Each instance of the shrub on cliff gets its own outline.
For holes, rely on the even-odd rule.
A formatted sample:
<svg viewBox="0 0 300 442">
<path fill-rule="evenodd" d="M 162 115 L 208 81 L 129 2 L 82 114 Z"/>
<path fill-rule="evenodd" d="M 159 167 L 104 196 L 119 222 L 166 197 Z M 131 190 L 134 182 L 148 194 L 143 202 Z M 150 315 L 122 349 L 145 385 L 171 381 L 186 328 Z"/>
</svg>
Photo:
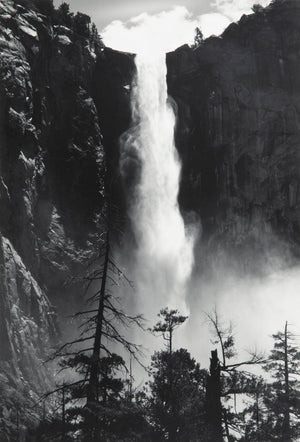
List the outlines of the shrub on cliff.
<svg viewBox="0 0 300 442">
<path fill-rule="evenodd" d="M 39 12 L 48 16 L 53 16 L 55 9 L 53 4 L 53 0 L 19 0 L 14 2 L 15 5 L 18 4 L 30 9 L 33 9 Z"/>
<path fill-rule="evenodd" d="M 58 7 L 58 8 L 56 12 L 56 20 L 61 24 L 71 28 L 73 25 L 74 18 L 74 14 L 71 12 L 70 11 L 70 7 L 68 3 L 64 2 Z"/>
<path fill-rule="evenodd" d="M 254 13 L 256 13 L 256 14 L 264 11 L 264 7 L 262 5 L 258 4 L 253 4 L 252 8 L 251 8 Z"/>
<path fill-rule="evenodd" d="M 74 31 L 78 34 L 85 37 L 88 37 L 90 33 L 90 27 L 91 19 L 88 15 L 78 12 L 74 18 Z"/>
<path fill-rule="evenodd" d="M 194 42 L 194 47 L 196 47 L 200 46 L 203 42 L 204 38 L 203 39 L 203 34 L 199 27 L 196 27 L 195 31 Z"/>
</svg>

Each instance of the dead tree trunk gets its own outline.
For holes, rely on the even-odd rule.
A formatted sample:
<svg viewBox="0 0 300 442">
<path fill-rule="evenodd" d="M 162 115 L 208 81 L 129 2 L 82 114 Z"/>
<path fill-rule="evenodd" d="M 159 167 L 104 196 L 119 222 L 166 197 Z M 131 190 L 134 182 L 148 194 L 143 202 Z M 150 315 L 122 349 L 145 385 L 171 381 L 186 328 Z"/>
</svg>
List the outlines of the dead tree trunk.
<svg viewBox="0 0 300 442">
<path fill-rule="evenodd" d="M 284 417 L 283 428 L 283 434 L 284 440 L 288 442 L 289 441 L 291 440 L 290 421 L 290 397 L 289 378 L 288 355 L 288 324 L 287 321 L 285 325 L 284 338 L 284 366 L 285 400 Z"/>
<path fill-rule="evenodd" d="M 103 267 L 103 271 L 100 290 L 98 310 L 96 318 L 96 327 L 93 346 L 93 352 L 91 360 L 90 374 L 88 386 L 87 403 L 87 407 L 90 408 L 98 399 L 98 384 L 99 370 L 100 354 L 102 335 L 103 320 L 105 304 L 105 295 L 109 261 L 109 234 L 107 231 L 106 242 L 106 246 Z"/>
<path fill-rule="evenodd" d="M 206 394 L 206 411 L 208 430 L 208 442 L 223 442 L 222 417 L 221 392 L 220 363 L 218 357 L 217 350 L 211 351 L 210 368 L 210 373 L 208 377 L 207 383 Z"/>
</svg>

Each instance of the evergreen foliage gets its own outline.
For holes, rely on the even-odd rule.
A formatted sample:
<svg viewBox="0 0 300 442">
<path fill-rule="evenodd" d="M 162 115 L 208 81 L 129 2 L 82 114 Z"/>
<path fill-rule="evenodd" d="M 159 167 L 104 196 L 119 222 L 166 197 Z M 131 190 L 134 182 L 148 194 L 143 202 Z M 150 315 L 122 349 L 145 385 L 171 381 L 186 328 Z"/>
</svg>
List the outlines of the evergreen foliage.
<svg viewBox="0 0 300 442">
<path fill-rule="evenodd" d="M 265 402 L 268 412 L 268 418 L 270 422 L 269 429 L 269 435 L 273 434 L 274 439 L 289 441 L 298 439 L 300 435 L 300 426 L 299 422 L 300 412 L 300 394 L 299 390 L 300 384 L 300 352 L 297 345 L 295 336 L 289 331 L 287 321 L 283 332 L 279 332 L 273 335 L 274 342 L 274 346 L 266 363 L 263 368 L 272 376 L 273 380 L 270 386 L 268 393 L 265 397 Z"/>
<path fill-rule="evenodd" d="M 217 314 L 209 315 L 217 338 L 212 343 L 220 345 L 223 360 L 219 360 L 217 350 L 212 351 L 210 371 L 203 370 L 186 349 L 182 348 L 170 351 L 170 334 L 187 319 L 177 311 L 165 308 L 159 313 L 160 320 L 151 330 L 164 336 L 168 343 L 167 349 L 154 352 L 149 369 L 150 380 L 142 390 L 133 392 L 132 377 L 126 380 L 122 371 L 125 366 L 124 360 L 117 354 L 108 352 L 97 361 L 97 397 L 93 397 L 93 402 L 89 403 L 88 399 L 93 361 L 92 356 L 81 351 L 62 360 L 61 368 L 75 371 L 79 377 L 77 381 L 59 386 L 55 392 L 50 392 L 57 395 L 58 411 L 50 418 L 44 419 L 36 430 L 28 435 L 28 441 L 73 441 L 139 441 L 206 442 L 241 441 L 245 442 L 276 441 L 284 442 L 298 440 L 299 436 L 299 351 L 293 336 L 288 330 L 287 323 L 284 331 L 273 335 L 275 342 L 269 357 L 264 360 L 258 355 L 254 355 L 248 360 L 234 363 L 229 360 L 237 356 L 232 329 L 221 324 Z M 266 371 L 274 378 L 270 381 L 240 369 L 243 365 L 254 365 L 263 362 Z M 240 411 L 236 408 L 236 395 L 241 395 L 244 399 L 244 406 Z"/>
<path fill-rule="evenodd" d="M 252 9 L 253 12 L 257 14 L 258 13 L 260 13 L 264 11 L 264 9 L 262 5 L 258 4 L 253 4 Z"/>
<path fill-rule="evenodd" d="M 53 0 L 19 0 L 14 2 L 15 8 L 19 5 L 25 8 L 34 10 L 36 12 L 45 15 L 50 22 L 54 25 L 58 25 L 67 27 L 73 32 L 74 40 L 89 39 L 90 47 L 96 52 L 104 46 L 95 24 L 91 22 L 91 17 L 78 11 L 76 15 L 70 10 L 70 5 L 63 1 L 56 9 L 54 6 Z"/>
<path fill-rule="evenodd" d="M 175 351 L 171 354 L 167 351 L 156 352 L 152 357 L 152 361 L 150 371 L 152 376 L 152 380 L 149 384 L 150 390 L 150 397 L 148 403 L 148 407 L 151 425 L 158 440 L 180 441 L 197 440 L 202 440 L 202 435 L 204 432 L 204 409 L 205 387 L 207 374 L 206 370 L 201 370 L 199 364 L 194 360 L 186 349 L 181 348 Z"/>
<path fill-rule="evenodd" d="M 61 24 L 71 28 L 73 26 L 74 20 L 74 14 L 70 12 L 70 9 L 69 4 L 68 4 L 64 2 L 58 7 L 56 17 L 57 15 L 57 21 Z"/>
<path fill-rule="evenodd" d="M 178 310 L 174 309 L 169 310 L 167 306 L 166 308 L 160 310 L 158 316 L 160 319 L 154 327 L 149 330 L 156 334 L 157 333 L 163 336 L 163 339 L 167 341 L 168 350 L 171 355 L 172 352 L 173 336 L 174 332 L 179 326 L 185 322 L 188 317 L 187 316 L 183 316 L 179 314 Z"/>
<path fill-rule="evenodd" d="M 194 47 L 196 47 L 200 46 L 203 42 L 204 38 L 203 39 L 203 34 L 199 27 L 196 27 L 195 31 L 194 42 Z"/>
<path fill-rule="evenodd" d="M 25 7 L 29 9 L 32 9 L 47 16 L 52 17 L 54 16 L 55 9 L 54 7 L 53 0 L 19 0 L 14 2 L 16 6 L 18 4 Z"/>
</svg>

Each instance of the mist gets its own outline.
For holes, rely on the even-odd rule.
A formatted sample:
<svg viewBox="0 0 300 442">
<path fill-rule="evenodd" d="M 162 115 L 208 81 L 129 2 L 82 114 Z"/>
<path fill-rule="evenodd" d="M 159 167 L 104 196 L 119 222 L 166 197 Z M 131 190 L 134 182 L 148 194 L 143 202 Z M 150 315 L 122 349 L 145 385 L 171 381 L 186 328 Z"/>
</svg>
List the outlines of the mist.
<svg viewBox="0 0 300 442">
<path fill-rule="evenodd" d="M 135 168 L 143 170 L 137 178 L 131 193 L 129 207 L 136 243 L 127 242 L 126 268 L 136 285 L 136 292 L 131 299 L 135 310 L 142 311 L 152 324 L 159 309 L 167 305 L 189 314 L 189 319 L 175 338 L 175 345 L 186 347 L 207 367 L 211 348 L 211 331 L 206 314 L 216 308 L 224 323 L 233 322 L 239 357 L 247 357 L 247 351 L 255 348 L 266 352 L 272 345 L 271 335 L 284 326 L 287 319 L 296 330 L 297 290 L 300 280 L 299 269 L 280 266 L 286 259 L 273 249 L 271 257 L 260 275 L 230 269 L 230 262 L 224 253 L 224 263 L 216 265 L 212 262 L 213 272 L 195 270 L 191 279 L 194 258 L 193 251 L 196 239 L 199 252 L 196 259 L 201 260 L 200 220 L 186 227 L 180 217 L 177 201 L 178 187 L 180 179 L 180 163 L 173 145 L 176 106 L 166 105 L 167 95 L 165 82 L 166 70 L 164 61 L 165 53 L 173 50 L 185 43 L 192 44 L 196 26 L 200 26 L 204 36 L 221 33 L 229 23 L 229 18 L 237 18 L 244 12 L 250 12 L 250 4 L 240 2 L 234 10 L 237 16 L 232 17 L 232 3 L 228 2 L 216 2 L 217 11 L 194 18 L 185 7 L 175 7 L 170 11 L 152 15 L 144 13 L 126 22 L 116 21 L 107 26 L 103 32 L 104 43 L 116 49 L 136 53 L 137 76 L 132 91 L 132 127 L 121 139 L 121 170 L 125 179 Z M 140 337 L 149 353 L 160 344 L 149 336 Z M 287 293 L 283 304 L 282 293 Z"/>
<path fill-rule="evenodd" d="M 177 344 L 181 346 L 188 346 L 193 355 L 199 359 L 204 367 L 208 367 L 209 363 L 210 352 L 213 348 L 212 341 L 212 329 L 207 317 L 207 313 L 211 313 L 216 309 L 221 321 L 225 326 L 232 323 L 238 354 L 236 360 L 246 360 L 249 356 L 249 352 L 254 351 L 267 353 L 273 345 L 272 334 L 283 331 L 285 322 L 288 321 L 290 328 L 295 334 L 299 333 L 298 316 L 300 305 L 299 299 L 300 271 L 299 265 L 283 269 L 276 268 L 263 276 L 229 271 L 225 265 L 214 269 L 213 275 L 196 275 L 190 286 L 187 301 L 191 313 L 186 326 L 177 337 Z"/>
</svg>

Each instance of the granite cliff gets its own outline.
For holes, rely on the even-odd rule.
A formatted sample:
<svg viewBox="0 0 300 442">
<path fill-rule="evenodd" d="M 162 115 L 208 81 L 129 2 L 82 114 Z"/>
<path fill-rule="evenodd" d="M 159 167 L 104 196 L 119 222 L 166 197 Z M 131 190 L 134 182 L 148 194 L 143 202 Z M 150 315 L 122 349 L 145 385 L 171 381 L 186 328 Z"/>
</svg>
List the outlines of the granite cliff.
<svg viewBox="0 0 300 442">
<path fill-rule="evenodd" d="M 211 37 L 195 48 L 184 46 L 167 56 L 169 92 L 178 105 L 177 145 L 183 162 L 183 168 L 180 201 L 183 211 L 196 210 L 200 216 L 203 228 L 202 243 L 214 252 L 225 250 L 250 269 L 258 269 L 263 263 L 282 252 L 286 257 L 299 256 L 300 222 L 299 164 L 300 122 L 300 58 L 300 5 L 298 1 L 277 1 L 266 8 L 257 7 L 254 14 L 242 17 L 238 23 L 232 23 L 219 38 Z"/>
<path fill-rule="evenodd" d="M 1 268 L 0 295 L 0 387 L 1 391 L 0 410 L 1 419 L 0 440 L 14 440 L 14 433 L 19 433 L 22 441 L 22 427 L 40 417 L 42 403 L 36 404 L 39 394 L 52 386 L 51 365 L 43 363 L 60 337 L 61 332 L 68 330 L 70 320 L 66 318 L 82 301 L 83 285 L 80 278 L 90 260 L 97 252 L 97 242 L 101 228 L 98 217 L 102 207 L 106 162 L 99 116 L 94 97 L 100 61 L 110 67 L 108 76 L 114 75 L 114 62 L 106 62 L 103 46 L 88 16 L 77 14 L 69 25 L 59 16 L 50 17 L 11 1 L 0 1 L 0 208 L 0 262 Z"/>
</svg>

